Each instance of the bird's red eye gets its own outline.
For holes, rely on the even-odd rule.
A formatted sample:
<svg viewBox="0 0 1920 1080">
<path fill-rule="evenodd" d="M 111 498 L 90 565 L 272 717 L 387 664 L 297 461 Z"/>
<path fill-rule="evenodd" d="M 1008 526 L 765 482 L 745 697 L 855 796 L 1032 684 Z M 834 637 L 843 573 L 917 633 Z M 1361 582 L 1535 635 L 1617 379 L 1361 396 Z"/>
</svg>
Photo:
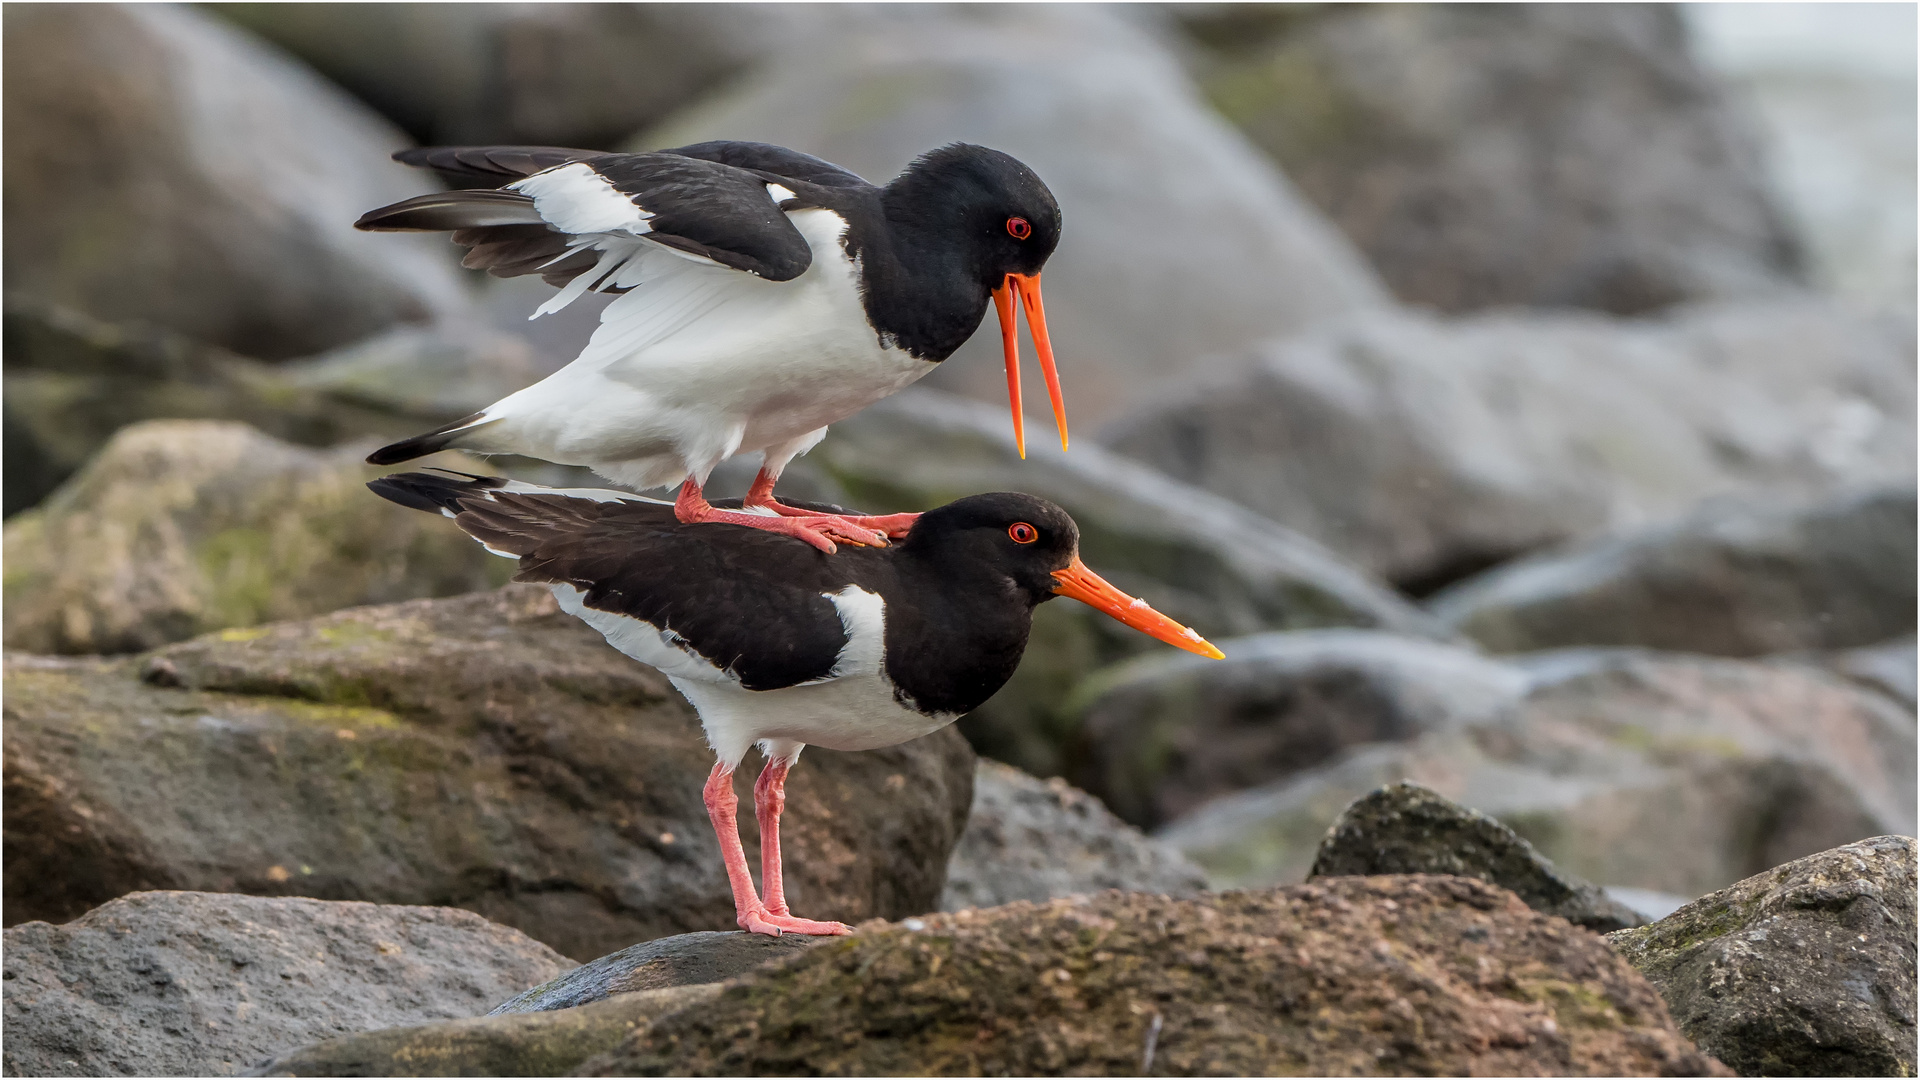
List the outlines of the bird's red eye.
<svg viewBox="0 0 1920 1080">
<path fill-rule="evenodd" d="M 1035 542 L 1038 538 L 1038 533 L 1035 527 L 1025 522 L 1019 522 L 1010 526 L 1008 533 L 1011 539 L 1020 544 L 1029 544 Z"/>
<path fill-rule="evenodd" d="M 1008 219 L 1006 223 L 1006 231 L 1015 238 L 1023 240 L 1031 236 L 1032 228 L 1029 222 L 1021 217 L 1015 216 Z"/>
</svg>

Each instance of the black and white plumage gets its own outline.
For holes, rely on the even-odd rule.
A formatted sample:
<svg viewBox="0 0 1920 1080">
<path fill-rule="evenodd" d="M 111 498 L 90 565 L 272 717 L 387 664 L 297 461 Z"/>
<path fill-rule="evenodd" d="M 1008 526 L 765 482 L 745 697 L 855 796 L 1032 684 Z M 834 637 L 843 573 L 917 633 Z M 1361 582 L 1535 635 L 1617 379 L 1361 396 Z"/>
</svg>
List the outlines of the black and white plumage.
<svg viewBox="0 0 1920 1080">
<path fill-rule="evenodd" d="M 559 310 L 588 291 L 618 292 L 584 352 L 564 369 L 455 424 L 381 449 L 369 460 L 390 465 L 442 449 L 518 454 L 591 468 L 617 482 L 644 490 L 691 480 L 696 494 L 717 462 L 739 453 L 764 453 L 764 480 L 748 502 L 770 502 L 770 486 L 790 459 L 819 443 L 827 426 L 924 377 L 976 331 L 990 303 L 999 302 L 1019 425 L 1011 302 L 1022 298 L 1065 433 L 1038 287 L 1039 271 L 1059 241 L 1060 209 L 1043 182 L 1015 158 L 961 143 L 926 154 L 883 188 L 818 158 L 764 143 L 712 142 L 641 155 L 523 147 L 442 148 L 402 152 L 400 160 L 503 186 L 425 195 L 368 213 L 357 227 L 380 230 L 447 230 L 469 250 L 464 263 L 500 276 L 538 273 L 561 290 L 535 315 Z"/>
<path fill-rule="evenodd" d="M 807 744 L 852 751 L 885 747 L 930 733 L 980 705 L 1011 677 L 1026 646 L 1033 608 L 1057 595 L 1070 595 L 1177 646 L 1217 658 L 1219 652 L 1195 634 L 1097 578 L 1077 558 L 1078 527 L 1064 511 L 1042 499 L 1011 493 L 971 496 L 923 514 L 898 545 L 851 549 L 829 556 L 789 537 L 753 529 L 678 522 L 668 503 L 603 489 L 551 489 L 493 478 L 408 472 L 370 483 L 376 494 L 405 505 L 442 513 L 494 552 L 520 561 L 515 580 L 548 584 L 563 608 L 597 628 L 616 649 L 663 672 L 696 709 L 718 759 L 715 776 L 728 777 L 756 744 L 783 775 Z M 759 918 L 735 880 L 743 927 Z M 709 798 L 731 798 L 710 785 Z"/>
</svg>

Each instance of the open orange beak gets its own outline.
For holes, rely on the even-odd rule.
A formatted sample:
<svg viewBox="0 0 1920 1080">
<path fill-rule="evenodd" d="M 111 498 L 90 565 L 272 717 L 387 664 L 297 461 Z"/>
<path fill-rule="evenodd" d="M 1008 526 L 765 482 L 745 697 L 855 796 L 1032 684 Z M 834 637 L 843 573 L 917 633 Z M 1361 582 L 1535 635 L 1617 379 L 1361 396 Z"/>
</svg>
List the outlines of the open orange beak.
<svg viewBox="0 0 1920 1080">
<path fill-rule="evenodd" d="M 1214 659 L 1224 659 L 1223 653 L 1192 630 L 1159 613 L 1144 602 L 1117 589 L 1086 567 L 1076 555 L 1069 566 L 1052 574 L 1057 583 L 1052 592 L 1084 602 L 1129 626 L 1182 649 Z"/>
<path fill-rule="evenodd" d="M 1016 290 L 1027 317 L 1029 328 L 1049 391 L 1063 450 L 1067 449 L 1068 435 L 1061 390 L 1046 325 L 1041 296 L 1039 274 L 1025 275 L 1008 273 L 1000 286 L 992 291 L 1001 329 L 1010 402 L 1016 439 L 1021 458 L 1025 456 L 1023 412 L 1018 364 L 1017 330 L 1014 317 L 1014 294 Z"/>
</svg>

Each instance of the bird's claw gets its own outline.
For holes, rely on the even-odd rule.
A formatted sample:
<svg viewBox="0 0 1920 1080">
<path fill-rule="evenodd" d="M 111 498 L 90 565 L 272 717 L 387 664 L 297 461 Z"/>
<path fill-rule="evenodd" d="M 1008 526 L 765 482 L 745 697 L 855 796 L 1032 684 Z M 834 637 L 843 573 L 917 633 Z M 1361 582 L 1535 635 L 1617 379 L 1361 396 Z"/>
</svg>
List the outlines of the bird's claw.
<svg viewBox="0 0 1920 1080">
<path fill-rule="evenodd" d="M 834 921 L 819 921 L 804 919 L 784 914 L 775 914 L 761 907 L 738 914 L 738 926 L 749 932 L 778 937 L 782 932 L 814 936 L 833 936 L 852 934 L 852 928 L 846 924 Z"/>
</svg>

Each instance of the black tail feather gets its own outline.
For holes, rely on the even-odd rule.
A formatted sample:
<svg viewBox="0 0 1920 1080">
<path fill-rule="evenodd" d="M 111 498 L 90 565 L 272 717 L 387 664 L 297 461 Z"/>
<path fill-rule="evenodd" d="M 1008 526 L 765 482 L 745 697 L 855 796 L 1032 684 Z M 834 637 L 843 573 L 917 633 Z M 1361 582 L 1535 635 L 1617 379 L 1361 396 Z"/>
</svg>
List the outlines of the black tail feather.
<svg viewBox="0 0 1920 1080">
<path fill-rule="evenodd" d="M 367 212 L 356 221 L 355 228 L 367 231 L 450 231 L 460 229 L 531 225 L 545 227 L 531 197 L 514 192 L 490 189 L 475 189 L 431 193 L 414 197 Z"/>
<path fill-rule="evenodd" d="M 506 482 L 498 478 L 441 470 L 448 475 L 419 472 L 394 474 L 368 482 L 369 489 L 387 500 L 410 508 L 432 513 L 450 512 L 457 514 L 465 509 L 462 500 L 501 486 Z"/>
<path fill-rule="evenodd" d="M 498 186 L 558 165 L 608 156 L 607 152 L 579 149 L 535 146 L 457 146 L 453 147 L 424 147 L 401 150 L 393 155 L 393 159 L 412 166 L 430 168 L 452 177 L 491 181 Z"/>
<path fill-rule="evenodd" d="M 448 448 L 461 433 L 477 426 L 485 413 L 476 413 L 429 432 L 394 443 L 376 450 L 365 459 L 368 464 L 385 466 L 404 462 Z"/>
</svg>

